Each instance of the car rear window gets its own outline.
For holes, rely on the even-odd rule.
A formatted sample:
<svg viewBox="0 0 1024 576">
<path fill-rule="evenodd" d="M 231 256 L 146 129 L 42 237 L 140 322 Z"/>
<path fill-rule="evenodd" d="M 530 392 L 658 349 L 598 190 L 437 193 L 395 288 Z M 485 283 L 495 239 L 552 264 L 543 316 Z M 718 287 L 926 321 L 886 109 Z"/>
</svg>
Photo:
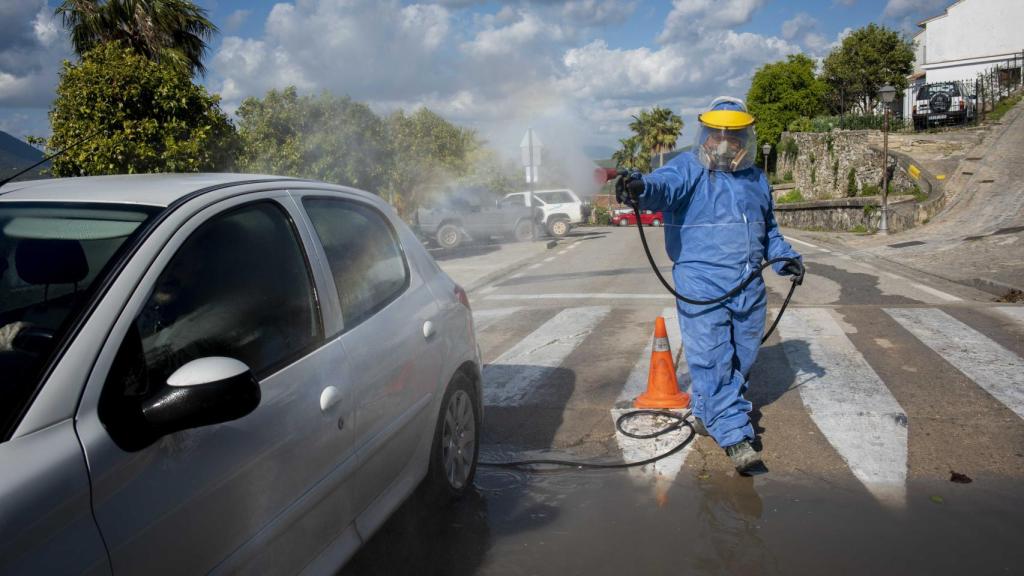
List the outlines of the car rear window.
<svg viewBox="0 0 1024 576">
<path fill-rule="evenodd" d="M 959 90 L 955 84 L 949 83 L 943 83 L 939 84 L 924 85 L 919 91 L 917 97 L 918 100 L 928 100 L 933 94 L 942 93 L 951 96 L 959 96 L 960 94 Z"/>
<path fill-rule="evenodd" d="M 58 344 L 83 310 L 92 292 L 111 267 L 121 249 L 159 209 L 133 205 L 67 204 L 10 202 L 0 204 L 0 375 L 0 437 L 7 437 L 40 383 L 40 378 Z"/>
<path fill-rule="evenodd" d="M 545 202 L 549 204 L 569 203 L 573 203 L 574 201 L 573 197 L 566 191 L 556 191 L 552 192 L 546 192 L 536 193 L 535 195 L 541 198 Z"/>
</svg>

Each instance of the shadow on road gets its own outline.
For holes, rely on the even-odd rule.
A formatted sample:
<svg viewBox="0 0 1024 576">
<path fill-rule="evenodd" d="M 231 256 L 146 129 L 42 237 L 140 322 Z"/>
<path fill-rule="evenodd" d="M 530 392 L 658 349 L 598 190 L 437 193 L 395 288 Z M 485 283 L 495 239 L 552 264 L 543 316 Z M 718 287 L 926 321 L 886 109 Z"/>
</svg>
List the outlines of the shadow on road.
<svg viewBox="0 0 1024 576">
<path fill-rule="evenodd" d="M 790 340 L 784 343 L 778 342 L 772 345 L 762 347 L 749 376 L 749 387 L 745 397 L 754 405 L 749 416 L 757 434 L 763 434 L 766 430 L 760 425 L 762 416 L 761 408 L 770 405 L 787 393 L 798 388 L 803 383 L 797 381 L 797 371 L 792 366 L 797 366 L 804 378 L 818 378 L 824 376 L 825 370 L 812 359 L 807 342 L 800 340 Z M 789 352 L 788 357 L 782 346 Z"/>
<path fill-rule="evenodd" d="M 478 466 L 474 490 L 458 501 L 444 506 L 428 501 L 423 485 L 405 502 L 349 562 L 339 576 L 414 575 L 463 576 L 477 573 L 493 543 L 492 516 L 500 516 L 501 537 L 542 529 L 557 519 L 560 513 L 556 503 L 529 498 L 531 475 L 520 471 Z M 565 408 L 575 389 L 576 372 L 558 367 L 488 365 L 487 370 L 518 371 L 534 374 L 541 373 L 540 388 L 529 396 L 530 403 L 522 406 L 485 406 L 479 459 L 486 461 L 502 461 L 538 457 L 539 451 L 549 450 L 564 419 Z"/>
</svg>

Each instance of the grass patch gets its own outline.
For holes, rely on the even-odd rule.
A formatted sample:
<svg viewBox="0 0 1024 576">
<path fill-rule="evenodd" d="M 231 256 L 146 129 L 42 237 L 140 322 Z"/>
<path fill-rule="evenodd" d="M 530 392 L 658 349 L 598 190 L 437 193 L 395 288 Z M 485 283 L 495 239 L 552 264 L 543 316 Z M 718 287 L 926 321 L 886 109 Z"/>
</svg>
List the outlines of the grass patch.
<svg viewBox="0 0 1024 576">
<path fill-rule="evenodd" d="M 800 202 L 804 201 L 804 198 L 802 194 L 799 189 L 792 189 L 784 194 L 780 195 L 776 201 L 777 204 L 784 204 Z"/>
<path fill-rule="evenodd" d="M 869 231 L 868 230 L 864 225 L 860 224 L 854 226 L 851 230 L 851 232 L 859 234 L 865 234 Z"/>
<path fill-rule="evenodd" d="M 915 184 L 911 192 L 916 202 L 923 202 L 928 199 L 928 194 L 924 193 L 920 188 L 920 187 Z"/>
<path fill-rule="evenodd" d="M 990 121 L 995 122 L 1000 121 L 1003 116 L 1024 97 L 1021 93 L 1017 95 L 1007 98 L 997 103 L 994 108 L 986 117 L 986 121 Z"/>
</svg>

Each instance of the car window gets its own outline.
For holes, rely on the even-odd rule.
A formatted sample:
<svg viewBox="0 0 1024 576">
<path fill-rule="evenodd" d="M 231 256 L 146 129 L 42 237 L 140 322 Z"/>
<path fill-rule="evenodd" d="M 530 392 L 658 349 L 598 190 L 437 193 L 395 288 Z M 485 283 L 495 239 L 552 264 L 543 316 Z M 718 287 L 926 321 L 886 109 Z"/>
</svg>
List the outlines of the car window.
<svg viewBox="0 0 1024 576">
<path fill-rule="evenodd" d="M 110 417 L 112 407 L 125 398 L 143 398 L 158 389 L 174 371 L 191 360 L 212 356 L 225 356 L 244 362 L 259 379 L 300 355 L 322 340 L 322 327 L 309 267 L 290 218 L 275 202 L 258 202 L 218 215 L 198 227 L 181 246 L 163 270 L 120 347 L 101 399 L 101 418 Z"/>
<path fill-rule="evenodd" d="M 518 194 L 510 196 L 503 200 L 502 205 L 518 206 L 526 206 L 525 195 Z"/>
<path fill-rule="evenodd" d="M 303 203 L 324 249 L 337 291 L 346 330 L 357 325 L 392 301 L 403 292 L 409 281 L 409 273 L 402 249 L 393 228 L 384 216 L 374 209 L 360 202 L 326 198 L 306 197 Z"/>
<path fill-rule="evenodd" d="M 119 250 L 158 209 L 136 206 L 69 204 L 40 204 L 12 202 L 0 205 L 0 438 L 6 437 L 40 384 L 39 380 L 56 346 L 84 309 L 91 293 L 109 268 Z"/>
</svg>

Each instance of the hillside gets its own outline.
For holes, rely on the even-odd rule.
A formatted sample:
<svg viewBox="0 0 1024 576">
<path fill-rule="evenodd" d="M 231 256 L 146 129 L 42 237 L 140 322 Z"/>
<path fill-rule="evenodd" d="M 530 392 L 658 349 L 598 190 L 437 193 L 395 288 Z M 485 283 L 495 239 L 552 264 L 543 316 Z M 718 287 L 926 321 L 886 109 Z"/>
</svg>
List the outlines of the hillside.
<svg viewBox="0 0 1024 576">
<path fill-rule="evenodd" d="M 0 178 L 4 177 L 26 167 L 42 158 L 44 153 L 25 142 L 0 130 Z M 40 177 L 39 170 L 45 169 L 46 164 L 38 169 L 35 174 L 25 174 L 22 178 Z"/>
</svg>

